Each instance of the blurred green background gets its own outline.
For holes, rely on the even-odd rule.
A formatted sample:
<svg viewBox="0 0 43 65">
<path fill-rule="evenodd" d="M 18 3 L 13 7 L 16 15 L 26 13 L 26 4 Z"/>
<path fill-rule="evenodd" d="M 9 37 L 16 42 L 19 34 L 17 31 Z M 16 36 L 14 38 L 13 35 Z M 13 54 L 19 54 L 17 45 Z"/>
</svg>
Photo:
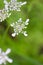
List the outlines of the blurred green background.
<svg viewBox="0 0 43 65">
<path fill-rule="evenodd" d="M 21 11 L 20 12 L 14 11 L 13 11 L 11 16 L 4 21 L 5 22 L 0 23 L 0 48 L 2 48 L 4 52 L 5 51 L 6 51 L 7 48 L 11 48 L 12 52 L 9 54 L 9 58 L 10 56 L 13 60 L 13 63 L 11 64 L 7 63 L 7 65 L 43 65 L 43 0 L 17 0 L 19 1 L 23 1 L 21 2 L 27 1 L 27 4 L 21 7 Z M 14 38 L 11 37 L 12 29 L 11 30 L 10 25 L 12 22 L 16 22 L 19 18 L 22 18 L 24 22 L 28 17 L 30 20 L 29 25 L 28 25 L 26 30 L 27 30 L 28 35 L 26 38 L 24 35 L 20 34 Z M 4 6 L 3 0 L 0 0 L 0 8 L 1 10 Z"/>
</svg>

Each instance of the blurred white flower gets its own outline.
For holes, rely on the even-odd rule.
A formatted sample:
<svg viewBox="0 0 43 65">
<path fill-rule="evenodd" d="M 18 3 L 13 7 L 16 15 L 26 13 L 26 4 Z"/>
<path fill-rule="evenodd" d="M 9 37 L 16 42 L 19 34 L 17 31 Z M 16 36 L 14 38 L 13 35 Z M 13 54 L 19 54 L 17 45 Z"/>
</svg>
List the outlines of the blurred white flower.
<svg viewBox="0 0 43 65">
<path fill-rule="evenodd" d="M 12 0 L 9 2 L 6 1 L 8 0 L 4 0 L 4 2 L 6 10 L 10 11 L 9 10 L 11 11 L 16 10 L 16 11 L 20 11 L 20 7 L 26 4 L 28 2 L 17 2 L 17 0 Z"/>
<path fill-rule="evenodd" d="M 10 63 L 11 63 L 14 61 L 11 59 L 7 56 L 11 51 L 12 50 L 8 48 L 6 51 L 7 52 L 2 52 L 2 49 L 0 47 L 0 65 L 2 64 L 6 64 L 6 60 L 7 61 Z"/>
<path fill-rule="evenodd" d="M 9 2 L 8 4 L 7 0 L 4 0 L 5 8 L 6 11 L 9 12 L 8 7 L 9 9 Z"/>
<path fill-rule="evenodd" d="M 13 23 L 12 22 L 11 27 L 13 27 L 14 31 L 14 33 L 12 33 L 13 38 L 14 37 L 20 33 L 24 34 L 24 36 L 27 36 L 28 35 L 26 31 L 24 31 L 26 27 L 27 29 L 27 25 L 29 24 L 29 19 L 28 19 L 24 22 L 23 23 L 22 19 L 21 17 L 18 21 L 18 22 Z"/>
<path fill-rule="evenodd" d="M 9 13 L 4 9 L 2 10 L 0 10 L 0 22 L 4 21 L 5 19 L 11 15 L 11 13 Z"/>
<path fill-rule="evenodd" d="M 0 22 L 4 21 L 5 19 L 11 15 L 11 13 L 8 13 L 13 10 L 20 11 L 20 7 L 25 4 L 27 3 L 25 2 L 21 3 L 23 2 L 17 2 L 17 0 L 12 0 L 9 2 L 6 1 L 8 0 L 4 0 L 5 7 L 3 8 L 5 9 L 0 10 Z"/>
</svg>

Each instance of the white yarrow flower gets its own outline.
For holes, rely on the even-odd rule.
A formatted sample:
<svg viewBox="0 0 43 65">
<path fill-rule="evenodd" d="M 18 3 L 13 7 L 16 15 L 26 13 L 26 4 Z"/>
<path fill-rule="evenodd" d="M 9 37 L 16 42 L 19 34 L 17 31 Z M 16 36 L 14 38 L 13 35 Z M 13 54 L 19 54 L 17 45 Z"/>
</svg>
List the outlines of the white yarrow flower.
<svg viewBox="0 0 43 65">
<path fill-rule="evenodd" d="M 26 4 L 28 2 L 17 2 L 17 0 L 12 0 L 9 2 L 8 2 L 5 0 L 4 1 L 5 7 L 7 10 L 14 11 L 12 10 L 20 11 L 20 7 Z"/>
<path fill-rule="evenodd" d="M 8 4 L 7 0 L 4 0 L 5 8 L 6 11 L 9 12 L 8 8 L 9 6 L 9 2 Z"/>
<path fill-rule="evenodd" d="M 0 47 L 0 64 L 6 64 L 6 60 L 7 61 L 10 63 L 12 63 L 14 61 L 7 56 L 11 51 L 12 50 L 8 48 L 6 51 L 7 52 L 2 52 L 2 49 Z"/>
<path fill-rule="evenodd" d="M 5 9 L 0 10 L 0 22 L 4 21 L 5 19 L 11 15 L 12 14 L 8 12 L 15 10 L 18 11 L 20 11 L 20 7 L 25 4 L 27 3 L 25 2 L 17 2 L 17 0 L 12 0 L 9 2 L 6 1 L 8 0 L 4 0 L 5 7 L 3 8 Z"/>
<path fill-rule="evenodd" d="M 27 36 L 28 35 L 26 31 L 24 31 L 26 27 L 27 29 L 27 25 L 29 24 L 29 19 L 28 19 L 24 22 L 23 23 L 22 19 L 21 17 L 18 21 L 18 22 L 13 23 L 12 22 L 11 27 L 13 27 L 14 31 L 14 33 L 12 33 L 13 38 L 14 37 L 20 33 L 24 34 L 24 36 Z"/>
<path fill-rule="evenodd" d="M 9 13 L 4 9 L 2 10 L 0 10 L 0 22 L 4 21 L 5 19 L 11 15 L 11 13 Z"/>
</svg>

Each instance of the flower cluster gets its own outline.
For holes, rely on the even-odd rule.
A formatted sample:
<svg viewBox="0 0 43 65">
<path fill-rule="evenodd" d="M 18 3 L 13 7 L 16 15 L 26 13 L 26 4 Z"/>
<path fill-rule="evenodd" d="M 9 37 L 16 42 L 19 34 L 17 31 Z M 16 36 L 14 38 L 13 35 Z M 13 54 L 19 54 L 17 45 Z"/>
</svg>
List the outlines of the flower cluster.
<svg viewBox="0 0 43 65">
<path fill-rule="evenodd" d="M 11 15 L 11 13 L 9 13 L 4 9 L 2 10 L 0 10 L 0 22 L 4 21 L 5 19 Z"/>
<path fill-rule="evenodd" d="M 21 8 L 20 10 L 21 6 L 22 6 L 26 4 L 28 2 L 24 1 L 26 2 L 19 2 L 16 0 L 10 0 L 10 2 L 9 2 L 6 0 L 4 0 L 4 5 L 5 5 L 3 9 L 1 10 L 0 11 L 0 23 L 6 19 L 7 17 L 8 19 L 11 14 L 11 11 L 21 11 Z M 10 28 L 11 26 L 14 30 L 14 33 L 10 34 L 13 36 L 11 37 L 14 37 L 20 33 L 21 33 L 25 36 L 29 35 L 26 33 L 28 32 L 24 30 L 26 29 L 28 24 L 29 24 L 29 20 L 28 18 L 25 22 L 21 19 L 23 18 L 18 18 L 20 19 L 16 22 L 10 24 Z M 0 64 L 6 64 L 6 60 L 7 61 L 10 63 L 12 63 L 14 61 L 8 57 L 7 54 L 9 54 L 11 51 L 11 49 L 7 49 L 7 51 L 6 52 L 2 52 L 2 49 L 0 47 Z"/>
<path fill-rule="evenodd" d="M 27 36 L 28 35 L 26 31 L 23 30 L 28 27 L 26 27 L 29 23 L 28 24 L 29 20 L 28 18 L 24 23 L 22 20 L 22 18 L 21 18 L 16 22 L 11 24 L 11 27 L 15 28 L 14 29 L 14 33 L 12 33 L 13 38 L 14 37 L 20 33 L 24 34 L 24 36 Z"/>
<path fill-rule="evenodd" d="M 5 19 L 11 15 L 12 14 L 8 12 L 15 10 L 18 11 L 20 11 L 20 7 L 25 4 L 27 3 L 25 2 L 17 2 L 17 0 L 12 0 L 9 2 L 6 1 L 8 0 L 4 0 L 4 4 L 5 4 L 4 8 L 1 10 L 0 11 L 0 22 L 4 21 Z"/>
<path fill-rule="evenodd" d="M 7 61 L 10 63 L 12 63 L 14 61 L 7 56 L 11 51 L 12 50 L 8 48 L 6 51 L 7 52 L 2 52 L 2 49 L 0 47 L 0 64 L 6 64 L 6 60 Z"/>
<path fill-rule="evenodd" d="M 12 0 L 9 2 L 8 2 L 5 0 L 4 1 L 4 2 L 6 10 L 10 11 L 9 10 L 11 11 L 16 10 L 16 11 L 20 11 L 20 7 L 26 4 L 28 2 L 17 2 L 17 0 Z"/>
</svg>

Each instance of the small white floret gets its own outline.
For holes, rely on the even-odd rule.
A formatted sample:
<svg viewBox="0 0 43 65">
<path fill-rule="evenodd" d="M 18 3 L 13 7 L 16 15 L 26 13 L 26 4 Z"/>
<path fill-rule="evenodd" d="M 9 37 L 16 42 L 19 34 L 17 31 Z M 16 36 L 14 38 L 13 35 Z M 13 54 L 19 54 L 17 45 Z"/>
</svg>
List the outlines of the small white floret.
<svg viewBox="0 0 43 65">
<path fill-rule="evenodd" d="M 12 37 L 14 37 L 20 33 L 24 34 L 24 36 L 28 36 L 28 35 L 26 31 L 24 31 L 27 27 L 27 26 L 29 23 L 29 19 L 28 19 L 24 22 L 23 23 L 22 18 L 21 18 L 16 22 L 11 24 L 10 26 L 13 27 L 14 31 L 14 33 L 12 33 Z"/>
<path fill-rule="evenodd" d="M 2 52 L 2 49 L 0 47 L 0 64 L 6 64 L 6 60 L 7 61 L 10 63 L 12 63 L 14 61 L 7 56 L 11 51 L 12 50 L 8 48 L 6 51 L 7 52 Z"/>
</svg>

